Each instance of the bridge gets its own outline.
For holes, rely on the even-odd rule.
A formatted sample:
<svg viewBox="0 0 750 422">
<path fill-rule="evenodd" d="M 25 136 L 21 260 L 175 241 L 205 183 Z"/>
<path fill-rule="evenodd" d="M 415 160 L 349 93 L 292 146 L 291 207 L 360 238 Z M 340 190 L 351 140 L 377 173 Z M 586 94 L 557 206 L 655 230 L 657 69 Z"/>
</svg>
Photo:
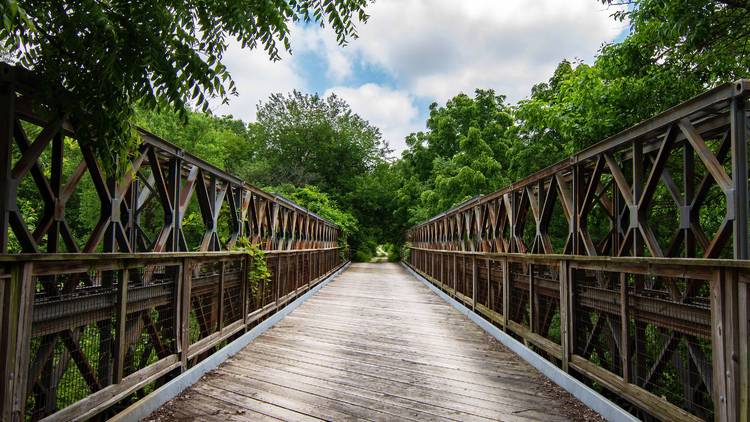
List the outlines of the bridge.
<svg viewBox="0 0 750 422">
<path fill-rule="evenodd" d="M 748 269 L 748 79 L 720 86 L 492 194 L 477 197 L 410 229 L 405 235 L 411 252 L 402 264 L 349 264 L 337 226 L 280 196 L 265 192 L 145 131 L 126 168 L 108 175 L 90 145 L 76 136 L 75 117 L 42 102 L 33 74 L 5 65 L 0 70 L 0 335 L 2 420 L 136 419 L 140 417 L 219 419 L 498 419 L 502 420 L 574 418 L 559 409 L 591 407 L 612 420 L 748 420 L 750 388 Z M 91 230 L 74 230 L 71 208 L 85 199 L 99 208 Z M 234 250 L 242 238 L 264 250 Z M 188 209 L 199 210 L 200 222 L 186 219 Z"/>
</svg>

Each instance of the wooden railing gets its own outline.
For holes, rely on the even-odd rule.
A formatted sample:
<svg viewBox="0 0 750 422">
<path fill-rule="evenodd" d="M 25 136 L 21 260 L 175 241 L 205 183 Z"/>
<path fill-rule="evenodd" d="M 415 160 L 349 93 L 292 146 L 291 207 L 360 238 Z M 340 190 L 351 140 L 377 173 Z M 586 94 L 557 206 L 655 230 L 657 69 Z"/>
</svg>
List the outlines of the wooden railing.
<svg viewBox="0 0 750 422">
<path fill-rule="evenodd" d="M 314 286 L 341 266 L 345 260 L 340 247 L 297 250 L 267 251 L 264 259 L 271 275 L 266 281 L 252 277 L 253 260 L 249 255 L 239 252 L 106 254 L 60 254 L 0 256 L 0 374 L 3 380 L 0 390 L 2 421 L 39 420 L 83 420 L 110 416 L 148 394 L 168 380 L 178 375 L 234 339 Z"/>
<path fill-rule="evenodd" d="M 497 254 L 412 248 L 407 263 L 432 283 L 485 318 L 513 335 L 554 364 L 588 382 L 608 397 L 640 417 L 654 417 L 664 420 L 748 420 L 748 325 L 745 293 L 750 282 L 750 261 L 727 260 L 589 257 L 549 255 Z"/>
</svg>

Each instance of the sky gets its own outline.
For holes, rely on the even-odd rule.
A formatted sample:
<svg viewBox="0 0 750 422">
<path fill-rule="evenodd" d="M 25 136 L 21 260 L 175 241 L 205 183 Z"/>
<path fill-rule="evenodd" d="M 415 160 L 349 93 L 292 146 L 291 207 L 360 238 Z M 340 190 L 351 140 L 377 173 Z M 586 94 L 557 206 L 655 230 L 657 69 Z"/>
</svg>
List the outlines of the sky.
<svg viewBox="0 0 750 422">
<path fill-rule="evenodd" d="M 564 59 L 591 62 L 602 44 L 622 39 L 628 31 L 627 23 L 616 21 L 610 16 L 615 10 L 596 0 L 378 0 L 367 8 L 370 20 L 358 26 L 359 38 L 342 47 L 337 44 L 332 30 L 314 25 L 295 25 L 291 31 L 292 52 L 283 54 L 280 61 L 272 62 L 264 51 L 243 49 L 237 44 L 231 44 L 223 60 L 235 81 L 239 96 L 230 97 L 229 104 L 213 107 L 214 114 L 230 114 L 247 122 L 255 120 L 256 106 L 274 93 L 288 93 L 295 89 L 327 96 L 334 93 L 348 102 L 354 111 L 379 129 L 397 157 L 406 146 L 404 139 L 409 133 L 424 130 L 429 105 L 434 102 L 442 104 L 461 92 L 472 95 L 476 88 L 492 88 L 513 103 L 528 96 L 533 85 L 548 79 L 559 62 Z"/>
</svg>

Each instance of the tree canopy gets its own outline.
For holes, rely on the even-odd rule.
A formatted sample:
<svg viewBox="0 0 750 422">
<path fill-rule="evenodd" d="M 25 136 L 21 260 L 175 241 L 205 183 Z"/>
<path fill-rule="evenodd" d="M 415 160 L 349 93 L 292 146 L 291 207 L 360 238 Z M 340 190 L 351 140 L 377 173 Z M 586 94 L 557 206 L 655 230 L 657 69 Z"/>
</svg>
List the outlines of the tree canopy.
<svg viewBox="0 0 750 422">
<path fill-rule="evenodd" d="M 289 35 L 291 22 L 304 21 L 332 27 L 340 44 L 357 35 L 355 23 L 366 21 L 366 0 L 301 1 L 297 0 L 246 1 L 204 1 L 158 0 L 142 2 L 122 1 L 85 1 L 11 0 L 0 2 L 3 25 L 0 29 L 0 40 L 21 65 L 33 70 L 46 87 L 64 87 L 77 101 L 63 104 L 73 118 L 80 138 L 89 140 L 106 162 L 113 163 L 117 155 L 136 141 L 131 123 L 135 101 L 150 110 L 158 106 L 171 108 L 184 115 L 189 105 L 207 110 L 212 96 L 224 100 L 237 91 L 222 58 L 232 40 L 247 48 L 263 48 L 273 60 L 279 59 L 281 50 L 291 50 Z M 55 104 L 59 94 L 51 89 L 43 93 L 47 104 Z"/>
<path fill-rule="evenodd" d="M 242 176 L 260 185 L 274 185 L 289 183 L 298 186 L 313 184 L 330 193 L 337 199 L 342 200 L 346 193 L 355 190 L 354 182 L 356 178 L 371 171 L 387 157 L 388 145 L 383 141 L 379 130 L 353 112 L 347 103 L 335 95 L 324 97 L 295 91 L 288 95 L 275 94 L 257 107 L 257 123 L 250 124 L 251 140 L 255 154 L 255 160 L 247 165 Z"/>
</svg>

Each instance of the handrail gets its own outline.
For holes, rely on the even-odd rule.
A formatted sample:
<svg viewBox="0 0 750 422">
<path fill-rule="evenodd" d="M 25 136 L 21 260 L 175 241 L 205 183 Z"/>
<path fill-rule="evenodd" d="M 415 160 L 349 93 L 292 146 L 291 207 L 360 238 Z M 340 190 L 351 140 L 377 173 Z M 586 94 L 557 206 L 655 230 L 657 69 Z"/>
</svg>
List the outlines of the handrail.
<svg viewBox="0 0 750 422">
<path fill-rule="evenodd" d="M 0 297 L 4 298 L 0 305 L 0 376 L 11 381 L 0 384 L 0 419 L 5 421 L 40 420 L 83 420 L 114 413 L 138 401 L 144 394 L 192 367 L 323 281 L 346 263 L 340 247 L 265 252 L 264 262 L 270 273 L 267 280 L 255 272 L 254 258 L 243 252 L 104 254 L 51 254 L 0 256 Z"/>
</svg>

